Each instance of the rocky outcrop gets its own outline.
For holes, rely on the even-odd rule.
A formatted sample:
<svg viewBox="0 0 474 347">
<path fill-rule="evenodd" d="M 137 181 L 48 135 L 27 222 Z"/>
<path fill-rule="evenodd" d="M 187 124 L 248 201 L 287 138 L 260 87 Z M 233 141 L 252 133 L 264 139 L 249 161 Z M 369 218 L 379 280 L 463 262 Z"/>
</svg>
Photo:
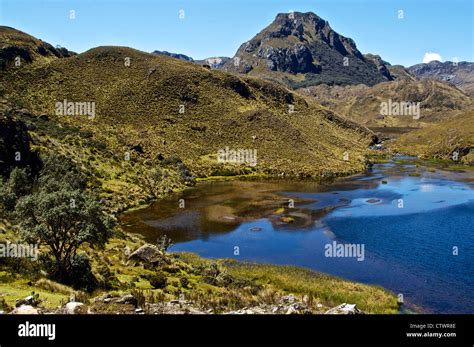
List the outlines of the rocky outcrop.
<svg viewBox="0 0 474 347">
<path fill-rule="evenodd" d="M 23 64 L 29 64 L 37 60 L 52 59 L 70 57 L 76 54 L 62 47 L 53 47 L 52 45 L 13 28 L 4 26 L 0 26 L 0 36 L 4 42 L 9 42 L 0 48 L 0 71 L 20 66 Z"/>
<path fill-rule="evenodd" d="M 331 310 L 326 311 L 326 314 L 361 314 L 365 313 L 363 312 L 357 308 L 355 304 L 350 304 L 344 303 L 342 304 L 330 309 Z"/>
<path fill-rule="evenodd" d="M 9 313 L 12 314 L 66 314 L 70 315 L 79 314 L 124 314 L 227 314 L 235 315 L 256 314 L 284 315 L 297 314 L 320 314 L 325 312 L 327 314 L 360 314 L 364 313 L 353 304 L 348 304 L 344 303 L 331 309 L 319 303 L 315 304 L 307 295 L 297 298 L 292 294 L 276 297 L 274 301 L 270 303 L 266 302 L 255 303 L 246 307 L 235 309 L 208 307 L 204 307 L 196 301 L 189 300 L 182 295 L 173 300 L 157 301 L 148 302 L 140 291 L 131 292 L 133 293 L 120 296 L 113 295 L 109 293 L 104 294 L 91 300 L 86 303 L 71 301 L 61 306 L 54 308 L 46 308 L 39 304 L 32 302 L 29 304 L 22 304 Z M 30 298 L 25 298 L 25 300 L 33 300 Z"/>
<path fill-rule="evenodd" d="M 269 46 L 263 47 L 258 50 L 257 55 L 258 56 L 266 60 L 267 66 L 270 70 L 275 71 L 289 72 L 294 74 L 302 72 L 309 72 L 316 73 L 321 71 L 321 66 L 313 64 L 313 58 L 309 49 L 304 44 L 297 44 L 292 47 L 286 48 L 276 48 Z"/>
<path fill-rule="evenodd" d="M 142 263 L 147 267 L 151 267 L 165 263 L 168 261 L 164 254 L 157 246 L 149 244 L 145 244 L 130 254 L 129 258 L 130 260 Z"/>
<path fill-rule="evenodd" d="M 30 139 L 26 125 L 16 117 L 20 112 L 29 112 L 25 110 L 15 110 L 11 108 L 4 102 L 0 101 L 0 176 L 7 176 L 14 167 L 25 167 L 29 166 L 33 171 L 37 171 L 40 166 L 40 161 L 37 153 L 33 152 L 30 147 Z"/>
<path fill-rule="evenodd" d="M 388 80 L 392 80 L 393 78 L 391 75 L 389 68 L 386 66 L 391 65 L 384 61 L 383 61 L 379 55 L 367 54 L 364 55 L 364 58 L 374 63 L 380 73 Z"/>
<path fill-rule="evenodd" d="M 211 68 L 215 69 L 219 69 L 223 67 L 231 58 L 227 57 L 211 57 L 203 60 L 203 64 L 208 64 Z M 195 62 L 199 62 L 201 61 L 197 61 Z"/>
<path fill-rule="evenodd" d="M 34 315 L 42 313 L 40 311 L 40 310 L 30 305 L 21 305 L 13 310 L 10 314 L 30 315 Z"/>
<path fill-rule="evenodd" d="M 72 314 L 87 313 L 87 311 L 85 311 L 85 307 L 83 303 L 79 302 L 69 302 L 64 306 L 63 311 L 63 313 L 66 314 Z"/>
<path fill-rule="evenodd" d="M 98 307 L 103 310 L 108 306 L 114 306 L 118 312 L 129 314 L 213 314 L 217 313 L 241 315 L 244 314 L 310 314 L 312 312 L 307 305 L 290 294 L 286 296 L 281 297 L 278 303 L 274 304 L 267 304 L 263 303 L 259 305 L 246 307 L 236 310 L 230 310 L 222 312 L 216 312 L 212 309 L 205 309 L 198 306 L 196 302 L 182 298 L 158 303 L 146 303 L 142 307 L 138 307 L 136 303 L 131 303 L 128 298 L 132 296 L 130 295 L 115 298 L 109 297 L 96 298 L 95 303 L 96 307 L 88 311 L 93 312 Z M 95 312 L 100 313 L 100 311 Z"/>
<path fill-rule="evenodd" d="M 331 28 L 328 22 L 311 12 L 307 13 L 294 12 L 277 14 L 275 21 L 249 41 L 241 45 L 233 59 L 224 65 L 224 70 L 254 75 L 284 82 L 294 88 L 314 85 L 322 83 L 331 84 L 364 84 L 371 85 L 392 79 L 389 71 L 381 58 L 373 55 L 363 56 L 352 39 L 340 35 Z M 303 82 L 300 75 L 297 79 L 291 75 L 303 74 Z M 284 77 L 277 73 L 285 73 Z"/>
</svg>

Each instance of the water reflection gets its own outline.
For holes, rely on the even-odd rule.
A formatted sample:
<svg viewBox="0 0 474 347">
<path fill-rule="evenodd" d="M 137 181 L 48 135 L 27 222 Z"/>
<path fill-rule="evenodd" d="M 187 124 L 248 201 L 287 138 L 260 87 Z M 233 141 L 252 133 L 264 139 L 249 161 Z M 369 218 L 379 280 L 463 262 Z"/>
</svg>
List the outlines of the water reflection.
<svg viewBox="0 0 474 347">
<path fill-rule="evenodd" d="M 408 304 L 421 306 L 426 312 L 474 312 L 474 260 L 474 197 L 472 172 L 448 172 L 406 161 L 394 162 L 375 165 L 369 172 L 339 180 L 331 184 L 321 185 L 311 182 L 216 182 L 199 184 L 196 188 L 155 203 L 149 208 L 124 215 L 121 220 L 127 231 L 142 233 L 148 241 L 153 242 L 164 233 L 176 241 L 173 251 L 194 251 L 206 257 L 227 258 L 234 257 L 234 247 L 238 246 L 241 252 L 237 259 L 303 266 L 361 282 L 378 284 L 404 295 Z M 360 262 L 352 258 L 327 258 L 324 254 L 325 245 L 334 240 L 344 243 L 365 244 L 365 260 Z M 179 208 L 178 201 L 182 198 L 185 202 L 185 208 Z M 459 247 L 459 255 L 453 256 L 453 246 Z M 294 201 L 294 208 L 289 208 L 290 199 Z"/>
</svg>

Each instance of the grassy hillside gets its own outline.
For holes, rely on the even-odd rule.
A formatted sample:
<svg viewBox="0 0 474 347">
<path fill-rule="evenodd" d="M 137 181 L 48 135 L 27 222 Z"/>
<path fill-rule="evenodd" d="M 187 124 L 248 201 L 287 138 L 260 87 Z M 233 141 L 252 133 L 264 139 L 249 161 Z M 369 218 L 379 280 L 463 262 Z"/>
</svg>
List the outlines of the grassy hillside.
<svg viewBox="0 0 474 347">
<path fill-rule="evenodd" d="M 0 26 L 0 35 L 1 39 L 0 44 L 0 71 L 12 68 L 17 68 L 33 62 L 40 63 L 46 63 L 57 58 L 68 57 L 76 54 L 64 48 L 56 48 L 49 44 L 23 32 L 9 27 Z"/>
<path fill-rule="evenodd" d="M 391 146 L 391 147 L 404 153 L 419 155 L 425 158 L 432 158 L 448 160 L 453 160 L 453 154 L 456 150 L 459 154 L 459 163 L 465 164 L 474 165 L 474 111 L 469 111 L 453 118 L 413 132 L 400 136 Z"/>
<path fill-rule="evenodd" d="M 305 98 L 273 83 L 250 78 L 242 78 L 167 57 L 154 55 L 123 47 L 98 47 L 79 55 L 57 59 L 32 59 L 31 64 L 10 67 L 2 72 L 0 84 L 0 113 L 5 124 L 11 124 L 11 134 L 1 134 L 0 140 L 16 134 L 17 124 L 25 125 L 32 140 L 19 143 L 41 153 L 52 152 L 70 158 L 87 178 L 87 189 L 99 193 L 104 207 L 114 215 L 129 207 L 193 184 L 194 176 L 203 177 L 242 174 L 262 177 L 270 175 L 319 178 L 339 174 L 347 174 L 364 168 L 367 148 L 373 139 L 372 133 Z M 287 294 L 293 294 L 315 314 L 344 302 L 356 303 L 362 310 L 371 313 L 396 313 L 398 308 L 395 296 L 382 288 L 359 284 L 295 268 L 206 260 L 190 254 L 163 254 L 163 263 L 152 268 L 146 263 L 132 264 L 128 256 L 145 242 L 139 237 L 125 233 L 118 227 L 104 249 L 95 249 L 86 244 L 81 247 L 80 253 L 87 254 L 91 266 L 90 270 L 98 282 L 93 292 L 84 293 L 52 280 L 39 263 L 23 259 L 0 259 L 0 310 L 10 311 L 17 300 L 25 297 L 33 291 L 40 295 L 42 311 L 58 313 L 57 306 L 66 303 L 70 294 L 85 303 L 92 313 L 136 313 L 135 306 L 115 303 L 122 295 L 131 294 L 149 314 L 151 305 L 166 303 L 183 296 L 203 312 L 220 312 L 254 306 L 266 306 L 270 313 Z M 217 151 L 226 147 L 258 150 L 257 166 L 217 163 Z M 65 100 L 72 102 L 95 102 L 95 115 L 57 115 L 56 103 Z M 19 239 L 18 227 L 13 220 L 0 216 L 0 242 Z M 99 297 L 106 293 L 111 296 L 109 304 Z M 344 151 L 349 153 L 349 160 L 344 160 Z M 289 105 L 294 106 L 294 113 L 289 113 Z M 184 104 L 184 113 L 178 112 Z"/>
<path fill-rule="evenodd" d="M 303 94 L 312 96 L 319 103 L 345 116 L 378 132 L 389 133 L 398 130 L 404 132 L 423 127 L 435 122 L 448 119 L 473 108 L 473 99 L 468 96 L 458 89 L 445 83 L 430 80 L 414 81 L 407 79 L 380 83 L 372 87 L 362 85 L 341 87 L 337 86 L 332 87 L 325 85 L 317 86 L 298 90 Z M 388 102 L 389 98 L 394 102 L 420 102 L 420 119 L 415 119 L 410 115 L 399 116 L 389 115 L 381 115 L 381 102 Z"/>
<path fill-rule="evenodd" d="M 371 134 L 365 129 L 346 121 L 316 104 L 275 84 L 250 78 L 242 79 L 235 76 L 163 56 L 152 55 L 124 47 L 99 47 L 70 58 L 52 61 L 48 64 L 17 69 L 6 75 L 1 84 L 2 93 L 15 104 L 30 109 L 36 114 L 46 113 L 53 122 L 74 126 L 92 133 L 92 139 L 102 143 L 117 156 L 122 156 L 131 147 L 140 148 L 132 157 L 152 160 L 161 154 L 165 157 L 178 156 L 198 177 L 219 174 L 224 168 L 217 161 L 217 151 L 226 147 L 237 149 L 257 149 L 258 165 L 248 169 L 262 174 L 317 177 L 326 172 L 347 173 L 364 168 L 364 153 L 371 140 Z M 55 103 L 65 100 L 77 102 L 96 102 L 95 119 L 84 116 L 56 116 Z M 349 161 L 342 160 L 345 150 L 351 153 Z M 130 67 L 124 64 L 125 58 L 130 58 Z M 289 113 L 289 105 L 293 105 L 295 113 Z M 180 107 L 184 107 L 184 113 L 180 113 Z"/>
</svg>

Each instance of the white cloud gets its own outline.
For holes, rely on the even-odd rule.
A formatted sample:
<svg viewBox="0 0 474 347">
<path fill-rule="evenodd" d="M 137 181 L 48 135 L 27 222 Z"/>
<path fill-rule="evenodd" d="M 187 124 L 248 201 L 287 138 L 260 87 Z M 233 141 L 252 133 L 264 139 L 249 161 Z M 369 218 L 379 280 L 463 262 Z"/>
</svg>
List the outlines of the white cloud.
<svg viewBox="0 0 474 347">
<path fill-rule="evenodd" d="M 427 52 L 424 54 L 423 63 L 428 63 L 432 61 L 442 61 L 442 56 L 441 58 L 440 54 L 432 52 Z"/>
</svg>

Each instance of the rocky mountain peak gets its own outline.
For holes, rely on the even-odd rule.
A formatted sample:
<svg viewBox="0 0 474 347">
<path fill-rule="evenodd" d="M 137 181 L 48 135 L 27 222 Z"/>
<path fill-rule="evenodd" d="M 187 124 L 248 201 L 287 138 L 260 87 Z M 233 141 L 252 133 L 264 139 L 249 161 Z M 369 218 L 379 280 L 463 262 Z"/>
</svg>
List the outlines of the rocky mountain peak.
<svg viewBox="0 0 474 347">
<path fill-rule="evenodd" d="M 370 85 L 391 79 L 389 72 L 384 68 L 382 60 L 366 59 L 357 48 L 355 43 L 352 39 L 342 36 L 332 29 L 328 22 L 312 12 L 291 12 L 278 14 L 273 22 L 250 40 L 241 45 L 232 61 L 228 62 L 224 68 L 229 71 L 255 75 L 271 79 L 283 81 L 293 87 L 301 87 L 323 83 L 332 84 L 356 84 L 361 83 Z M 301 81 L 301 77 L 295 78 L 295 74 L 304 74 L 304 81 Z"/>
</svg>

